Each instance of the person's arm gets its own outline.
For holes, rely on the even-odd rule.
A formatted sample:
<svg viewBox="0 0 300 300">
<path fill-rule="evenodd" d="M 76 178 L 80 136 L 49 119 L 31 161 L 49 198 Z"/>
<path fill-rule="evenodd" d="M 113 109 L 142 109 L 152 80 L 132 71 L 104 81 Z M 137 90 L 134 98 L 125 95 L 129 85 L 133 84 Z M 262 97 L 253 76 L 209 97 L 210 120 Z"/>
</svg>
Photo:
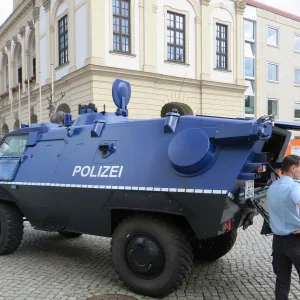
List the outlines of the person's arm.
<svg viewBox="0 0 300 300">
<path fill-rule="evenodd" d="M 299 207 L 300 209 L 300 185 L 296 185 L 292 188 L 291 192 L 291 196 L 293 203 Z M 293 232 L 293 234 L 300 234 L 300 230 L 296 230 L 298 231 Z"/>
<path fill-rule="evenodd" d="M 291 196 L 293 203 L 299 207 L 300 209 L 300 185 L 298 184 L 294 186 L 291 191 Z"/>
</svg>

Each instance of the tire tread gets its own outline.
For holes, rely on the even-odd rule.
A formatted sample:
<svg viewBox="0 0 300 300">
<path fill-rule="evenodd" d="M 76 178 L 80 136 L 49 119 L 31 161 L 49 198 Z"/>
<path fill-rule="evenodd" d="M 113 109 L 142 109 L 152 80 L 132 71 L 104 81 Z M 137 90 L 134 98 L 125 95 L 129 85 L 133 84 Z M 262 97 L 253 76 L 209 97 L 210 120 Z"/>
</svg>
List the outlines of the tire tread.
<svg viewBox="0 0 300 300">
<path fill-rule="evenodd" d="M 159 222 L 160 224 L 172 238 L 175 244 L 175 247 L 179 250 L 180 256 L 180 265 L 178 273 L 172 283 L 160 290 L 155 291 L 146 293 L 137 289 L 134 290 L 137 292 L 141 292 L 146 295 L 157 297 L 164 297 L 171 293 L 175 291 L 182 285 L 183 281 L 187 279 L 191 274 L 193 267 L 193 250 L 185 235 L 181 229 L 169 220 L 165 218 L 158 216 L 154 216 L 150 214 L 134 214 L 136 215 L 131 215 L 121 221 L 116 228 L 113 234 L 113 237 L 111 241 L 111 247 L 113 247 L 115 241 L 114 237 L 121 227 L 125 225 L 128 222 L 134 221 L 143 220 L 143 222 L 149 221 L 150 222 Z M 125 279 L 116 269 L 116 272 L 120 279 L 128 288 L 132 288 L 128 282 L 126 277 Z"/>
<path fill-rule="evenodd" d="M 2 203 L 0 203 L 0 210 L 4 216 L 4 222 L 6 222 L 7 229 L 6 236 L 6 240 L 4 241 L 2 246 L 0 246 L 0 255 L 4 255 L 9 254 L 13 252 L 18 249 L 21 244 L 23 236 L 24 229 L 23 218 L 20 211 L 10 204 Z"/>
</svg>

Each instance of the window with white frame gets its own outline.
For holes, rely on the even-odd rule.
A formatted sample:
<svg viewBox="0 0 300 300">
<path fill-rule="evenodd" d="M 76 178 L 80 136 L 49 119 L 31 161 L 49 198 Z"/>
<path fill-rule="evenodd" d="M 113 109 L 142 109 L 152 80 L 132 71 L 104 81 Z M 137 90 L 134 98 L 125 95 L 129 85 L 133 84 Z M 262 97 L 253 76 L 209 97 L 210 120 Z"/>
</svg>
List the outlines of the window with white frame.
<svg viewBox="0 0 300 300">
<path fill-rule="evenodd" d="M 278 109 L 278 99 L 268 99 L 268 115 L 275 115 L 273 116 L 278 117 L 279 114 Z"/>
<path fill-rule="evenodd" d="M 66 14 L 65 16 L 61 18 L 58 22 L 59 34 L 59 65 L 62 65 L 68 63 L 68 17 Z"/>
<path fill-rule="evenodd" d="M 298 86 L 300 86 L 300 69 L 295 69 L 294 74 L 295 72 L 294 77 L 294 84 Z"/>
<path fill-rule="evenodd" d="M 216 68 L 219 69 L 228 69 L 228 26 L 223 24 L 217 23 L 216 26 Z"/>
<path fill-rule="evenodd" d="M 294 102 L 294 118 L 296 119 L 300 119 L 300 102 L 296 102 L 295 104 Z"/>
<path fill-rule="evenodd" d="M 296 52 L 300 52 L 300 35 L 295 35 L 294 38 L 294 51 Z"/>
<path fill-rule="evenodd" d="M 244 96 L 245 104 L 245 114 L 248 115 L 254 115 L 254 108 L 255 92 L 254 81 L 250 80 L 246 80 L 246 84 L 248 87 L 246 91 Z"/>
<path fill-rule="evenodd" d="M 167 15 L 167 57 L 168 61 L 183 62 L 185 62 L 185 16 L 168 10 Z"/>
<path fill-rule="evenodd" d="M 245 20 L 244 23 L 244 36 L 245 40 L 250 41 L 254 41 L 255 39 L 254 26 L 254 22 L 249 20 Z"/>
<path fill-rule="evenodd" d="M 273 82 L 278 82 L 278 64 L 272 63 L 268 63 L 268 81 Z"/>
<path fill-rule="evenodd" d="M 277 48 L 278 44 L 278 29 L 277 29 L 273 27 L 268 26 L 268 31 L 267 44 L 272 46 L 276 46 Z"/>
<path fill-rule="evenodd" d="M 130 0 L 113 0 L 113 50 L 119 52 L 130 53 L 131 49 L 131 45 L 130 40 L 131 36 L 130 27 Z"/>
<path fill-rule="evenodd" d="M 253 78 L 254 76 L 254 60 L 255 56 L 254 51 L 254 44 L 252 43 L 245 42 L 244 46 L 245 66 L 245 76 Z"/>
</svg>

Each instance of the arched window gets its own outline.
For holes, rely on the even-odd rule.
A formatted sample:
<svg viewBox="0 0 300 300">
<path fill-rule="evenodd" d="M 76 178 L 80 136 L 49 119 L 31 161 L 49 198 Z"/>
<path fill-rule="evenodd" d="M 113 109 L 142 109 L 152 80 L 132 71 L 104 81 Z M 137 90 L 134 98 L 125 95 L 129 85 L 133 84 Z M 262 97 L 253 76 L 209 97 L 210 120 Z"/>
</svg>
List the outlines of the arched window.
<svg viewBox="0 0 300 300">
<path fill-rule="evenodd" d="M 33 114 L 32 114 L 30 118 L 31 119 L 30 123 L 31 121 L 31 124 L 33 124 L 37 123 L 37 115 Z"/>
<path fill-rule="evenodd" d="M 29 34 L 28 47 L 29 52 L 28 63 L 28 77 L 30 77 L 34 75 L 36 75 L 36 56 L 35 37 L 35 29 L 31 29 L 30 36 Z"/>
<path fill-rule="evenodd" d="M 186 104 L 178 102 L 170 102 L 163 106 L 162 110 L 161 111 L 161 117 L 164 118 L 168 112 L 171 112 L 173 108 L 177 109 L 180 115 L 193 115 L 193 112 L 191 108 Z"/>
<path fill-rule="evenodd" d="M 57 112 L 59 111 L 63 111 L 65 113 L 69 113 L 71 112 L 70 109 L 69 105 L 68 105 L 64 103 L 63 103 L 61 104 L 60 104 L 56 110 Z"/>
<path fill-rule="evenodd" d="M 2 62 L 3 78 L 2 76 L 3 83 L 2 81 L 3 87 L 3 92 L 8 92 L 9 88 L 9 81 L 8 77 L 9 79 L 8 72 L 8 58 L 7 54 L 4 54 L 3 59 L 2 57 Z"/>
<path fill-rule="evenodd" d="M 15 46 L 14 54 L 14 58 L 13 60 L 15 65 L 15 69 L 14 73 L 13 82 L 15 85 L 19 83 L 22 83 L 22 49 L 21 44 L 17 42 Z"/>
<path fill-rule="evenodd" d="M 19 119 L 17 119 L 14 124 L 14 128 L 13 129 L 15 130 L 20 128 L 20 123 Z"/>
<path fill-rule="evenodd" d="M 7 124 L 3 124 L 2 129 L 2 137 L 8 133 L 9 133 L 9 129 Z"/>
</svg>

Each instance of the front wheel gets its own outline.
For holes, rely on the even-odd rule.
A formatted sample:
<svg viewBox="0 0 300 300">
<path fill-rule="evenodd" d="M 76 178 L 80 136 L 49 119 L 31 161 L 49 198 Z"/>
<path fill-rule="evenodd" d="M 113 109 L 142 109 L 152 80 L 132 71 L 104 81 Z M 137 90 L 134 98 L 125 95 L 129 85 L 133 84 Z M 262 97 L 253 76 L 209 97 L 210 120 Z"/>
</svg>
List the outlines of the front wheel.
<svg viewBox="0 0 300 300">
<path fill-rule="evenodd" d="M 122 221 L 118 226 L 113 235 L 111 243 L 111 248 L 112 260 L 117 273 L 122 281 L 134 292 L 153 297 L 163 297 L 174 291 L 182 284 L 183 280 L 187 279 L 191 273 L 193 264 L 193 257 L 192 248 L 185 234 L 181 229 L 171 222 L 166 221 L 161 218 L 148 215 L 133 215 Z"/>
<path fill-rule="evenodd" d="M 234 245 L 236 241 L 237 235 L 237 230 L 233 230 L 229 231 L 222 234 L 216 237 L 204 240 L 199 240 L 193 245 L 195 258 L 198 260 L 212 261 L 216 260 L 225 255 L 231 250 Z"/>
<path fill-rule="evenodd" d="M 10 254 L 16 250 L 17 250 L 20 245 L 22 241 L 24 228 L 23 223 L 23 217 L 20 211 L 14 206 L 8 203 L 0 203 L 0 255 Z"/>
</svg>

